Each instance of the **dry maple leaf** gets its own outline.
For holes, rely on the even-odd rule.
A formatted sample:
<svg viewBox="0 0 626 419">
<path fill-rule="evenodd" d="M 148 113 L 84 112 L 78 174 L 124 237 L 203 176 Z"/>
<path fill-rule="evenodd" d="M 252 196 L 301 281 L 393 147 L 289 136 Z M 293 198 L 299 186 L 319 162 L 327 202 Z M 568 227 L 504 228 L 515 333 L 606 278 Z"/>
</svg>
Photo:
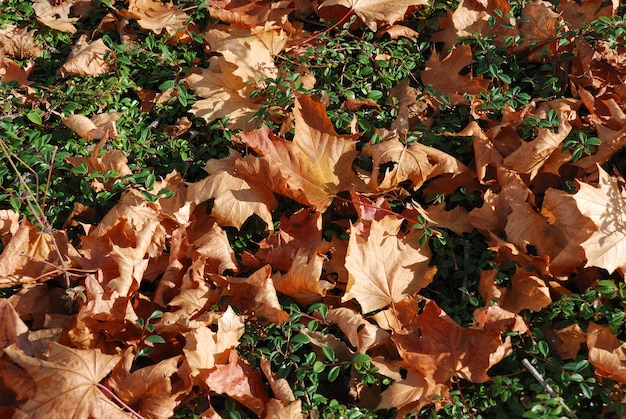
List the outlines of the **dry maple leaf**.
<svg viewBox="0 0 626 419">
<path fill-rule="evenodd" d="M 596 374 L 600 376 L 609 378 L 622 384 L 626 384 L 626 343 L 620 342 L 616 336 L 612 334 L 609 327 L 603 327 L 591 322 L 590 321 L 587 331 L 587 346 L 589 350 L 589 361 L 594 366 Z"/>
<path fill-rule="evenodd" d="M 498 322 L 479 327 L 462 328 L 444 312 L 433 301 L 429 301 L 422 312 L 414 319 L 409 332 L 393 334 L 392 339 L 396 344 L 403 359 L 416 370 L 438 383 L 447 383 L 454 375 L 476 383 L 485 382 L 490 379 L 487 373 L 488 369 L 500 361 L 512 351 L 509 336 L 502 342 L 501 333 L 513 325 L 514 319 Z"/>
<path fill-rule="evenodd" d="M 107 383 L 124 402 L 130 406 L 138 405 L 138 413 L 145 417 L 156 418 L 169 418 L 174 415 L 174 411 L 180 402 L 176 400 L 177 393 L 172 388 L 177 379 L 176 374 L 179 370 L 179 363 L 182 357 L 178 356 L 165 359 L 153 365 L 131 371 L 135 355 L 132 350 L 127 350 L 124 356 L 123 362 L 118 363 L 114 369 Z"/>
<path fill-rule="evenodd" d="M 328 322 L 336 324 L 345 335 L 352 346 L 360 353 L 365 353 L 370 349 L 388 343 L 390 336 L 388 332 L 371 323 L 358 313 L 346 307 L 339 307 L 329 310 L 326 318 Z"/>
<path fill-rule="evenodd" d="M 218 119 L 228 117 L 228 126 L 245 130 L 253 129 L 259 124 L 250 120 L 261 107 L 249 97 L 255 86 L 246 83 L 243 79 L 233 73 L 237 66 L 229 63 L 223 58 L 215 56 L 210 58 L 208 69 L 192 69 L 192 73 L 188 75 L 185 79 L 189 86 L 201 99 L 194 102 L 191 111 L 195 116 L 203 118 L 208 122 Z"/>
<path fill-rule="evenodd" d="M 550 328 L 544 331 L 547 341 L 553 351 L 563 360 L 574 359 L 577 355 L 580 349 L 581 344 L 586 341 L 586 336 L 578 324 L 574 324 L 558 330 Z"/>
<path fill-rule="evenodd" d="M 245 173 L 246 178 L 253 178 L 262 182 L 273 191 L 291 198 L 303 204 L 308 205 L 323 213 L 331 203 L 338 192 L 346 190 L 360 181 L 352 169 L 352 164 L 357 155 L 355 138 L 359 135 L 338 135 L 326 114 L 324 105 L 315 101 L 309 96 L 297 95 L 294 112 L 295 122 L 295 132 L 293 141 L 284 140 L 276 136 L 266 127 L 253 132 L 242 133 L 235 140 L 252 148 L 262 157 L 248 156 L 236 163 L 236 167 L 240 173 Z"/>
<path fill-rule="evenodd" d="M 273 280 L 271 274 L 271 267 L 267 265 L 246 278 L 230 277 L 222 277 L 218 275 L 210 275 L 209 278 L 213 280 L 217 285 L 223 287 L 220 298 L 231 306 L 236 307 L 238 311 L 244 314 L 253 316 L 263 321 L 275 324 L 280 324 L 289 320 L 289 314 L 280 308 L 280 305 Z"/>
<path fill-rule="evenodd" d="M 496 283 L 497 270 L 486 270 L 482 272 L 480 280 L 479 291 L 484 301 L 491 302 L 497 302 L 498 306 L 507 311 L 514 313 L 518 313 L 524 309 L 528 309 L 536 312 L 548 306 L 553 301 L 550 297 L 550 291 L 546 281 L 526 270 L 518 267 L 514 275 L 510 276 L 511 287 L 498 286 Z"/>
<path fill-rule="evenodd" d="M 23 69 L 20 65 L 6 57 L 0 57 L 0 77 L 3 82 L 8 83 L 12 81 L 17 82 L 19 87 L 28 86 L 33 83 L 27 79 L 34 68 L 34 61 L 29 61 Z"/>
<path fill-rule="evenodd" d="M 354 230 L 351 231 L 345 265 L 349 273 L 349 280 L 342 301 L 347 301 L 353 298 L 360 304 L 363 312 L 368 313 L 385 307 L 419 291 L 432 281 L 436 268 L 429 268 L 428 264 L 431 254 L 429 248 L 419 246 L 419 232 L 415 231 L 403 237 L 399 236 L 402 220 L 393 216 L 387 216 L 381 220 L 372 222 L 367 240 L 358 236 Z"/>
<path fill-rule="evenodd" d="M 151 30 L 157 34 L 161 34 L 164 30 L 171 35 L 175 35 L 184 26 L 188 16 L 185 12 L 179 9 L 170 2 L 166 3 L 160 1 L 150 0 L 130 0 L 128 8 L 129 12 L 138 17 L 137 22 L 142 28 Z"/>
<path fill-rule="evenodd" d="M 398 408 L 396 418 L 401 418 L 412 412 L 418 412 L 424 407 L 431 404 L 438 404 L 437 400 L 444 398 L 448 395 L 448 389 L 447 385 L 433 382 L 433 380 L 425 377 L 418 371 L 411 369 L 407 369 L 405 378 L 398 374 L 398 379 L 381 393 L 381 400 L 375 409 L 389 409 Z M 378 362 L 373 364 L 378 366 Z"/>
<path fill-rule="evenodd" d="M 581 181 L 579 191 L 572 197 L 576 202 L 579 212 L 591 219 L 597 228 L 586 241 L 581 244 L 585 252 L 587 260 L 586 267 L 593 266 L 603 268 L 612 273 L 618 269 L 626 273 L 626 260 L 622 257 L 626 251 L 626 222 L 623 217 L 626 205 L 626 196 L 622 187 L 624 180 L 610 175 L 598 165 L 599 179 L 597 188 Z"/>
<path fill-rule="evenodd" d="M 276 78 L 278 71 L 274 63 L 273 56 L 281 52 L 287 41 L 287 35 L 282 31 L 278 31 L 271 28 L 265 31 L 252 32 L 248 29 L 236 28 L 231 27 L 226 30 L 210 29 L 204 37 L 212 51 L 221 53 L 224 59 L 237 67 L 232 73 L 245 81 L 253 80 L 257 82 L 266 78 Z"/>
<path fill-rule="evenodd" d="M 188 185 L 187 196 L 197 204 L 210 200 L 214 200 L 211 215 L 217 219 L 220 225 L 240 228 L 250 216 L 256 215 L 264 221 L 269 230 L 273 230 L 273 224 L 271 211 L 277 207 L 277 202 L 272 192 L 261 182 L 252 178 L 244 178 L 237 175 L 236 164 L 242 157 L 232 149 L 229 157 L 220 159 L 211 159 L 206 164 L 205 169 L 210 175 L 204 179 Z"/>
<path fill-rule="evenodd" d="M 66 117 L 61 116 L 63 123 L 82 138 L 89 140 L 99 140 L 105 138 L 117 138 L 117 130 L 115 122 L 118 119 L 122 116 L 122 112 L 110 112 L 96 115 L 91 118 L 78 114 L 73 114 Z"/>
<path fill-rule="evenodd" d="M 417 142 L 406 145 L 401 142 L 399 138 L 395 137 L 377 144 L 366 147 L 363 152 L 373 158 L 372 164 L 373 168 L 369 184 L 370 188 L 379 191 L 387 191 L 397 188 L 399 184 L 410 179 L 413 190 L 419 189 L 425 181 L 442 174 L 448 174 L 457 175 L 469 169 L 455 158 L 444 152 Z M 390 162 L 394 164 L 391 168 L 387 168 Z M 380 169 L 384 167 L 384 173 Z"/>
<path fill-rule="evenodd" d="M 281 293 L 292 297 L 299 303 L 303 305 L 309 305 L 325 296 L 328 290 L 333 289 L 335 285 L 327 281 L 321 279 L 323 264 L 325 259 L 324 252 L 320 252 L 314 249 L 310 249 L 300 248 L 294 257 L 292 265 L 288 272 L 284 274 L 277 273 L 272 277 L 277 291 Z"/>
<path fill-rule="evenodd" d="M 570 30 L 577 30 L 586 23 L 594 21 L 603 16 L 610 17 L 614 15 L 620 4 L 620 0 L 612 0 L 610 5 L 601 6 L 607 2 L 600 0 L 582 0 L 578 2 L 574 0 L 561 0 L 558 4 L 557 9 Z"/>
<path fill-rule="evenodd" d="M 115 58 L 114 52 L 106 46 L 101 38 L 91 44 L 88 44 L 86 33 L 78 39 L 66 61 L 62 66 L 60 70 L 62 78 L 69 74 L 96 76 L 107 72 Z"/>
<path fill-rule="evenodd" d="M 229 350 L 229 356 L 228 363 L 219 365 L 211 372 L 206 380 L 206 383 L 211 391 L 215 391 L 219 394 L 225 394 L 234 399 L 255 413 L 260 416 L 265 409 L 265 405 L 270 399 L 263 380 L 258 370 L 254 368 L 244 359 L 239 357 L 236 350 Z"/>
<path fill-rule="evenodd" d="M 33 8 L 39 21 L 50 28 L 64 32 L 72 33 L 76 33 L 77 29 L 74 25 L 79 19 L 69 17 L 70 11 L 73 5 L 74 1 L 57 1 L 51 2 L 48 0 L 33 0 Z"/>
<path fill-rule="evenodd" d="M 191 373 L 194 384 L 198 384 L 202 382 L 207 378 L 209 373 L 219 364 L 223 364 L 228 363 L 229 351 L 237 346 L 245 328 L 244 320 L 229 306 L 219 319 L 217 332 L 213 332 L 209 327 L 199 327 L 183 335 L 185 339 L 185 346 L 183 350 L 186 361 L 191 369 Z"/>
<path fill-rule="evenodd" d="M 21 29 L 13 25 L 7 25 L 5 29 L 0 29 L 0 51 L 3 51 L 7 55 L 21 60 L 33 58 L 37 58 L 41 55 L 43 48 L 37 45 L 34 36 L 36 30 L 28 31 L 27 27 L 21 28 Z"/>
<path fill-rule="evenodd" d="M 319 10 L 333 6 L 341 6 L 348 9 L 347 13 L 354 12 L 365 24 L 371 31 L 377 31 L 377 22 L 384 22 L 391 25 L 403 19 L 409 8 L 429 4 L 427 0 L 401 0 L 397 1 L 383 0 L 326 0 L 319 6 Z"/>
<path fill-rule="evenodd" d="M 36 417 L 57 418 L 61 419 L 72 418 L 130 418 L 131 416 L 123 411 L 114 403 L 102 393 L 98 386 L 101 380 L 108 375 L 113 368 L 120 360 L 121 356 L 104 354 L 99 349 L 83 350 L 73 349 L 59 344 L 51 341 L 49 357 L 44 360 L 28 356 L 14 345 L 4 349 L 4 353 L 28 372 L 38 385 L 34 396 L 28 399 L 26 403 L 20 406 L 13 417 L 22 419 Z"/>
<path fill-rule="evenodd" d="M 490 37 L 490 41 L 499 46 L 505 45 L 506 38 L 515 34 L 515 18 L 508 16 L 511 11 L 510 1 L 502 0 L 462 0 L 452 13 L 449 9 L 447 16 L 439 19 L 440 30 L 432 35 L 431 42 L 444 42 L 443 51 L 449 51 L 461 38 L 474 36 L 478 34 L 485 37 Z M 497 8 L 499 13 L 494 12 Z"/>
<path fill-rule="evenodd" d="M 481 76 L 473 78 L 471 74 L 463 75 L 458 74 L 462 69 L 473 63 L 473 59 L 470 46 L 465 44 L 453 49 L 445 58 L 440 59 L 439 54 L 433 50 L 431 58 L 426 62 L 425 67 L 420 73 L 423 84 L 427 86 L 431 85 L 434 90 L 448 97 L 451 105 L 470 104 L 469 100 L 462 95 L 465 94 L 472 96 L 478 96 L 482 93 L 486 93 L 491 81 L 486 79 Z"/>
</svg>

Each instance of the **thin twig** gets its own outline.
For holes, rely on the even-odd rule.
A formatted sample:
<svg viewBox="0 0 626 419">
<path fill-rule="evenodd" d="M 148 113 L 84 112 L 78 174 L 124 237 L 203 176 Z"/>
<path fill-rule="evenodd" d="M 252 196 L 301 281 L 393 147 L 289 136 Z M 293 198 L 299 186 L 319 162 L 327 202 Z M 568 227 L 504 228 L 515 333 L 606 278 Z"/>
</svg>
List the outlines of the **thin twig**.
<svg viewBox="0 0 626 419">
<path fill-rule="evenodd" d="M 126 409 L 131 412 L 132 415 L 138 419 L 146 419 L 142 416 L 118 397 L 113 391 L 104 385 L 100 383 L 97 383 L 96 386 L 101 390 L 106 393 L 111 397 L 118 403 Z"/>
<path fill-rule="evenodd" d="M 68 273 L 68 267 L 65 261 L 54 236 L 54 230 L 43 213 L 43 209 L 37 201 L 36 197 L 23 177 L 14 162 L 12 158 L 14 155 L 8 148 L 8 147 L 4 141 L 0 139 L 0 147 L 6 156 L 9 163 L 19 180 L 21 184 L 29 193 L 28 198 L 26 202 L 36 220 L 40 225 L 43 232 L 49 235 L 58 258 L 65 277 L 65 288 L 69 288 L 71 282 Z M 26 165 L 29 170 L 33 170 L 30 166 Z M 55 164 L 51 161 L 51 165 Z"/>
<path fill-rule="evenodd" d="M 576 414 L 566 405 L 564 401 L 551 387 L 537 370 L 530 362 L 527 358 L 522 359 L 523 365 L 540 384 L 551 397 L 558 399 L 565 409 L 565 415 L 569 418 L 573 419 L 577 419 Z"/>
</svg>

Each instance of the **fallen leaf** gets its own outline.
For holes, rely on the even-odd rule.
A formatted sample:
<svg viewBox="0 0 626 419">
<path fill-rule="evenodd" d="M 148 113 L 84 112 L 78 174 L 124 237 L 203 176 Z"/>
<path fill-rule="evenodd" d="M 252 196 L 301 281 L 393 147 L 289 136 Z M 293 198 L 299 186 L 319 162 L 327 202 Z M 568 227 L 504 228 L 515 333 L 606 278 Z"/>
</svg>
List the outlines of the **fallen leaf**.
<svg viewBox="0 0 626 419">
<path fill-rule="evenodd" d="M 319 7 L 320 10 L 333 6 L 340 6 L 347 9 L 346 14 L 354 12 L 365 24 L 371 31 L 376 31 L 378 26 L 378 22 L 384 22 L 391 25 L 404 18 L 409 8 L 424 5 L 428 5 L 428 2 L 424 0 L 402 0 L 398 1 L 380 0 L 325 0 Z"/>
<path fill-rule="evenodd" d="M 620 342 L 616 336 L 612 334 L 609 327 L 603 327 L 591 322 L 590 321 L 587 331 L 587 338 L 586 342 L 589 350 L 589 361 L 594 366 L 596 374 L 618 382 L 622 384 L 626 384 L 626 343 Z"/>
<path fill-rule="evenodd" d="M 351 231 L 345 265 L 349 273 L 349 279 L 342 302 L 348 301 L 353 298 L 360 304 L 363 313 L 369 313 L 387 306 L 417 292 L 432 282 L 435 271 L 428 266 L 431 254 L 429 248 L 420 246 L 417 231 L 403 237 L 400 232 L 402 220 L 393 216 L 387 216 L 381 220 L 372 222 L 369 237 L 365 240 Z"/>
<path fill-rule="evenodd" d="M 587 183 L 579 182 L 579 191 L 573 197 L 580 213 L 592 220 L 597 228 L 586 241 L 581 244 L 585 252 L 587 260 L 585 267 L 592 266 L 603 268 L 612 273 L 616 270 L 626 271 L 626 263 L 621 256 L 626 250 L 626 229 L 621 214 L 625 205 L 626 196 L 620 185 L 624 180 L 609 175 L 605 170 L 598 166 L 599 179 L 597 188 Z"/>
<path fill-rule="evenodd" d="M 511 345 L 508 336 L 504 342 L 501 337 L 502 327 L 509 328 L 513 323 L 513 319 L 507 323 L 498 322 L 496 326 L 491 328 L 489 323 L 482 327 L 462 328 L 455 322 L 432 301 L 429 301 L 422 312 L 414 320 L 410 331 L 403 333 L 395 333 L 392 337 L 398 348 L 400 355 L 411 367 L 437 383 L 447 383 L 454 375 L 475 383 L 487 382 L 490 378 L 487 373 L 489 368 L 499 362 L 511 352 Z"/>
<path fill-rule="evenodd" d="M 98 387 L 100 383 L 120 360 L 121 356 L 104 354 L 99 349 L 85 350 L 74 349 L 52 342 L 50 346 L 50 356 L 45 360 L 28 356 L 14 345 L 4 349 L 4 353 L 28 372 L 37 384 L 36 394 L 17 409 L 14 418 L 49 417 L 52 412 L 58 418 L 78 417 L 131 418 L 104 394 Z"/>
<path fill-rule="evenodd" d="M 76 33 L 77 29 L 74 25 L 79 19 L 69 17 L 71 7 L 73 6 L 74 1 L 59 1 L 51 2 L 48 0 L 33 0 L 33 8 L 39 21 L 50 28 L 64 32 L 72 33 Z"/>
<path fill-rule="evenodd" d="M 251 119 L 261 106 L 249 97 L 255 87 L 233 73 L 237 66 L 229 63 L 222 58 L 215 56 L 210 58 L 208 69 L 202 69 L 194 68 L 185 79 L 189 86 L 201 99 L 194 102 L 190 112 L 196 116 L 204 119 L 208 122 L 228 117 L 227 126 L 237 128 L 246 130 L 253 129 L 259 124 Z"/>
<path fill-rule="evenodd" d="M 170 2 L 164 2 L 152 0 L 129 0 L 128 11 L 138 17 L 137 22 L 142 28 L 151 30 L 157 34 L 161 34 L 164 30 L 170 35 L 175 35 L 184 27 L 188 16 L 185 12 L 179 9 Z"/>
<path fill-rule="evenodd" d="M 115 59 L 115 55 L 113 51 L 105 45 L 101 38 L 90 44 L 88 44 L 86 35 L 82 35 L 72 49 L 70 54 L 60 70 L 62 77 L 72 74 L 87 76 L 95 76 L 106 73 L 110 68 L 112 63 Z"/>
<path fill-rule="evenodd" d="M 20 60 L 35 58 L 39 57 L 43 51 L 43 48 L 37 44 L 34 36 L 36 31 L 35 29 L 29 31 L 27 27 L 19 28 L 13 25 L 7 25 L 4 29 L 0 29 L 0 51 L 4 51 L 6 55 L 16 58 Z"/>
<path fill-rule="evenodd" d="M 573 324 L 561 329 L 546 329 L 544 332 L 548 343 L 553 351 L 554 350 L 559 357 L 564 360 L 574 359 L 580 350 L 581 344 L 586 342 L 586 336 L 578 324 Z"/>
<path fill-rule="evenodd" d="M 466 94 L 472 96 L 478 96 L 482 93 L 486 93 L 491 81 L 480 76 L 473 78 L 471 74 L 461 75 L 458 73 L 473 62 L 473 59 L 470 46 L 465 44 L 451 50 L 449 54 L 441 60 L 437 51 L 433 51 L 431 57 L 425 64 L 425 68 L 420 73 L 422 81 L 425 86 L 431 85 L 434 90 L 448 97 L 450 106 L 468 104 L 471 101 L 462 95 Z"/>
<path fill-rule="evenodd" d="M 229 358 L 227 364 L 218 365 L 215 370 L 211 372 L 206 380 L 209 389 L 219 394 L 225 394 L 239 402 L 258 415 L 262 414 L 269 399 L 263 380 L 258 370 L 254 368 L 245 360 L 239 357 L 236 350 L 230 350 Z"/>
<path fill-rule="evenodd" d="M 352 164 L 357 155 L 355 138 L 359 135 L 338 135 L 326 114 L 324 105 L 314 101 L 310 96 L 298 95 L 294 111 L 295 119 L 295 132 L 293 141 L 284 140 L 274 135 L 265 127 L 253 132 L 241 133 L 236 141 L 250 147 L 262 157 L 247 156 L 236 164 L 237 169 L 245 173 L 246 178 L 260 179 L 274 192 L 291 198 L 303 204 L 308 205 L 323 213 L 331 203 L 336 193 L 349 189 L 353 185 L 358 183 L 358 179 L 352 168 Z"/>
</svg>

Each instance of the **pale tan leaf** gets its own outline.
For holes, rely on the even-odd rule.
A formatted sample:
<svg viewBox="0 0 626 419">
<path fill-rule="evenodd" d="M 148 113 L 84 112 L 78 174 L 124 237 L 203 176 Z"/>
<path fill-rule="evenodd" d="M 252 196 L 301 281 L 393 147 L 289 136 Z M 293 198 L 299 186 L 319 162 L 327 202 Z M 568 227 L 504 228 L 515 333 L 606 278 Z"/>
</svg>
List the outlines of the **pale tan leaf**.
<svg viewBox="0 0 626 419">
<path fill-rule="evenodd" d="M 341 298 L 344 302 L 354 298 L 361 306 L 363 312 L 368 313 L 385 307 L 419 291 L 432 281 L 435 271 L 428 266 L 431 254 L 429 247 L 420 247 L 418 234 L 415 233 L 402 237 L 400 231 L 402 220 L 392 216 L 387 216 L 381 220 L 372 222 L 369 237 L 365 240 L 357 235 L 354 230 L 351 231 L 345 266 L 350 274 L 345 295 Z"/>
</svg>

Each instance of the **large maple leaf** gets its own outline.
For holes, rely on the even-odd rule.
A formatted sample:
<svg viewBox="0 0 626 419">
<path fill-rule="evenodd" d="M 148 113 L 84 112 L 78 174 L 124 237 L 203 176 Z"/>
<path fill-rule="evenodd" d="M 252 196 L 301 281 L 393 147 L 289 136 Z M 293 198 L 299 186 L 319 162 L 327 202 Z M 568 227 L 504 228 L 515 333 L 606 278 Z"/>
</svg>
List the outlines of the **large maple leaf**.
<svg viewBox="0 0 626 419">
<path fill-rule="evenodd" d="M 397 1 L 383 0 L 327 0 L 318 7 L 321 9 L 333 6 L 342 6 L 354 12 L 372 31 L 376 31 L 378 21 L 391 25 L 398 21 L 403 19 L 409 7 L 429 4 L 428 0 L 401 0 Z"/>
<path fill-rule="evenodd" d="M 468 104 L 469 100 L 462 95 L 465 94 L 476 96 L 487 92 L 490 81 L 480 76 L 473 78 L 471 74 L 461 75 L 458 73 L 465 67 L 473 63 L 473 59 L 471 49 L 469 45 L 462 45 L 452 50 L 445 58 L 441 59 L 436 51 L 433 51 L 431 58 L 425 63 L 425 69 L 420 72 L 421 79 L 424 85 L 432 85 L 434 90 L 448 97 L 451 105 Z"/>
<path fill-rule="evenodd" d="M 211 215 L 217 219 L 220 225 L 240 228 L 249 217 L 256 214 L 266 223 L 269 230 L 273 229 L 272 217 L 270 211 L 276 208 L 277 202 L 271 190 L 253 178 L 245 179 L 236 175 L 235 163 L 242 157 L 235 151 L 231 151 L 231 155 L 226 158 L 209 160 L 204 168 L 211 175 L 197 182 L 190 184 L 186 195 L 197 204 L 213 199 L 214 203 Z"/>
<path fill-rule="evenodd" d="M 40 417 L 65 419 L 66 418 L 130 418 L 131 416 L 123 411 L 103 394 L 98 387 L 99 383 L 113 368 L 120 360 L 122 356 L 103 354 L 99 349 L 87 350 L 74 349 L 52 342 L 50 346 L 49 357 L 45 360 L 27 356 L 13 345 L 4 349 L 4 353 L 28 372 L 38 385 L 34 396 L 18 409 L 13 417 L 17 419 Z"/>
<path fill-rule="evenodd" d="M 587 260 L 586 266 L 594 266 L 606 269 L 610 274 L 618 269 L 626 273 L 626 261 L 623 256 L 626 251 L 626 221 L 623 216 L 626 211 L 626 194 L 621 186 L 625 180 L 610 175 L 598 166 L 599 178 L 598 187 L 594 187 L 581 181 L 579 190 L 573 197 L 581 213 L 592 220 L 597 228 L 586 241 L 581 244 L 585 252 Z"/>
<path fill-rule="evenodd" d="M 256 127 L 257 123 L 251 120 L 256 111 L 260 108 L 260 104 L 255 103 L 250 97 L 254 87 L 238 76 L 233 73 L 238 67 L 229 63 L 223 58 L 215 56 L 209 60 L 209 67 L 205 69 L 194 69 L 185 79 L 191 89 L 203 99 L 194 102 L 191 111 L 195 116 L 203 118 L 208 122 L 227 117 L 229 127 L 247 130 Z"/>
<path fill-rule="evenodd" d="M 413 321 L 410 333 L 396 333 L 392 337 L 403 359 L 426 377 L 432 379 L 437 383 L 446 383 L 455 375 L 473 382 L 484 382 L 489 380 L 487 370 L 501 360 L 511 352 L 509 337 L 503 342 L 501 336 L 502 328 L 510 328 L 515 321 L 489 323 L 482 327 L 477 326 L 468 328 L 461 327 L 436 305 L 434 301 L 429 301 L 422 312 Z"/>
<path fill-rule="evenodd" d="M 403 144 L 397 137 L 365 148 L 364 152 L 372 157 L 373 170 L 370 179 L 369 186 L 376 190 L 388 190 L 393 189 L 406 180 L 410 180 L 414 190 L 419 189 L 426 180 L 445 173 L 456 175 L 469 169 L 451 155 L 437 149 L 415 142 L 408 145 Z M 388 167 L 389 163 L 394 163 L 391 169 L 380 169 Z"/>
<path fill-rule="evenodd" d="M 356 234 L 355 229 L 351 232 L 345 265 L 349 273 L 349 278 L 345 294 L 341 300 L 345 302 L 353 298 L 358 301 L 364 313 L 368 313 L 385 307 L 419 291 L 432 281 L 434 274 L 434 270 L 429 268 L 428 264 L 431 254 L 429 248 L 419 246 L 419 239 L 417 231 L 403 237 L 399 236 L 402 220 L 393 216 L 387 216 L 381 220 L 372 222 L 368 238 L 364 239 Z"/>
<path fill-rule="evenodd" d="M 589 351 L 589 360 L 595 368 L 597 375 L 608 378 L 626 385 L 626 342 L 620 342 L 618 338 L 611 332 L 609 327 L 603 327 L 591 322 L 588 327 L 587 344 Z"/>
<path fill-rule="evenodd" d="M 133 15 L 138 17 L 137 22 L 143 28 L 151 30 L 157 34 L 161 34 L 165 30 L 168 34 L 173 35 L 177 33 L 180 28 L 184 26 L 188 16 L 185 12 L 179 9 L 170 2 L 164 3 L 160 1 L 150 0 L 130 0 L 128 9 Z"/>
<path fill-rule="evenodd" d="M 262 157 L 248 156 L 236 163 L 236 168 L 241 172 L 246 173 L 246 178 L 256 179 L 278 194 L 284 195 L 322 212 L 328 207 L 337 193 L 346 190 L 359 181 L 352 169 L 352 164 L 357 155 L 355 138 L 359 135 L 338 135 L 326 114 L 324 105 L 315 101 L 310 96 L 298 95 L 294 110 L 295 124 L 295 133 L 293 141 L 287 141 L 276 136 L 266 127 L 253 132 L 243 133 L 237 137 L 238 141 L 250 147 Z"/>
</svg>

